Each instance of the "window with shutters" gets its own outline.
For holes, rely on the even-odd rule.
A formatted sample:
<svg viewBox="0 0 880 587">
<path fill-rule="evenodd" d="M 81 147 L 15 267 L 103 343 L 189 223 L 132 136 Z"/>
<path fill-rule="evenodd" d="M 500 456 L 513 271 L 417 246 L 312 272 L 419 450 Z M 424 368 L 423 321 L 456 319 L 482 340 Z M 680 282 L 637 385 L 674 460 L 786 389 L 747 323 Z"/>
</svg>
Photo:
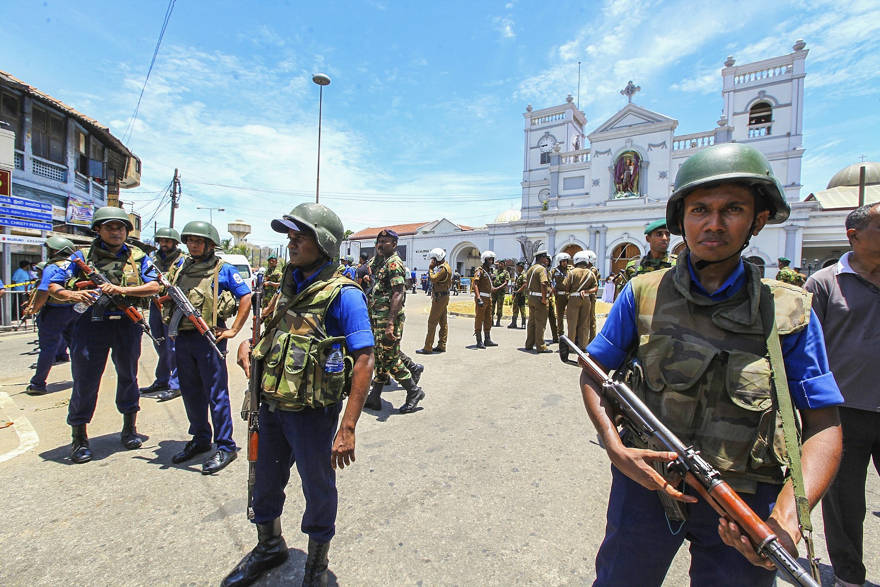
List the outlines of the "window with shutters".
<svg viewBox="0 0 880 587">
<path fill-rule="evenodd" d="M 0 119 L 10 125 L 15 134 L 15 149 L 23 150 L 22 114 L 22 102 L 19 96 L 6 92 L 0 92 Z"/>
<path fill-rule="evenodd" d="M 61 164 L 65 164 L 66 122 L 64 118 L 34 105 L 32 117 L 32 151 L 33 155 Z"/>
</svg>

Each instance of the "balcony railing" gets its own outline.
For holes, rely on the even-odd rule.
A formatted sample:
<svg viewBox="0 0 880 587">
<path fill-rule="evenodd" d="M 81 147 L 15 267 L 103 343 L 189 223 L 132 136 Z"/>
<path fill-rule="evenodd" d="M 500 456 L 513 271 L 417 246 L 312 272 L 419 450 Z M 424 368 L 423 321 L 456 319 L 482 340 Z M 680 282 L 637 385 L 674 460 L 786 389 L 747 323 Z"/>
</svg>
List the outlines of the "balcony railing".
<svg viewBox="0 0 880 587">
<path fill-rule="evenodd" d="M 99 183 L 91 180 L 91 191 L 93 198 L 96 202 L 97 200 L 104 201 L 106 200 L 106 187 Z"/>
<path fill-rule="evenodd" d="M 15 169 L 24 170 L 24 155 L 22 151 L 15 150 L 14 155 L 14 165 Z"/>
<path fill-rule="evenodd" d="M 710 132 L 697 133 L 675 137 L 673 139 L 673 151 L 693 149 L 703 148 L 714 145 L 715 138 L 714 131 L 708 131 Z"/>
<path fill-rule="evenodd" d="M 760 70 L 741 74 L 734 76 L 734 84 L 738 85 L 771 78 L 792 73 L 792 64 L 785 65 L 775 66 Z"/>
<path fill-rule="evenodd" d="M 74 179 L 74 187 L 86 193 L 89 193 L 89 179 L 85 176 L 82 175 L 76 171 Z"/>
<path fill-rule="evenodd" d="M 748 129 L 748 138 L 759 138 L 771 135 L 771 129 L 772 123 L 763 123 L 765 124 L 750 125 Z"/>
<path fill-rule="evenodd" d="M 551 122 L 565 119 L 565 113 L 553 114 L 531 119 L 531 125 L 534 126 Z"/>
<path fill-rule="evenodd" d="M 560 164 L 566 165 L 567 164 L 571 164 L 586 163 L 591 161 L 591 153 L 590 149 L 583 149 L 562 153 L 560 155 Z"/>
<path fill-rule="evenodd" d="M 65 166 L 43 159 L 31 156 L 32 166 L 32 174 L 63 183 L 67 182 L 67 169 Z"/>
</svg>

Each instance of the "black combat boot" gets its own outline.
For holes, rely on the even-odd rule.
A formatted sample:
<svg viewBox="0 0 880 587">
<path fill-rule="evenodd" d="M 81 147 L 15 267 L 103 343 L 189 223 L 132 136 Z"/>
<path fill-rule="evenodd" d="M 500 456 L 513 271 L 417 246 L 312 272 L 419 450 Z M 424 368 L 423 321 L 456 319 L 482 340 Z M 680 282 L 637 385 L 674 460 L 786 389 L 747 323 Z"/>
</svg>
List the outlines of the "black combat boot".
<svg viewBox="0 0 880 587">
<path fill-rule="evenodd" d="M 521 328 L 526 330 L 527 326 L 527 318 L 524 316 L 522 316 L 521 319 L 522 324 Z"/>
<path fill-rule="evenodd" d="M 476 338 L 476 348 L 480 349 L 484 349 L 486 348 L 484 344 L 482 339 L 482 335 L 480 332 L 476 332 L 474 335 Z"/>
<path fill-rule="evenodd" d="M 125 448 L 130 450 L 140 448 L 142 444 L 141 439 L 137 436 L 136 425 L 136 420 L 137 412 L 123 414 L 124 422 L 121 434 L 121 442 Z"/>
<path fill-rule="evenodd" d="M 512 329 L 513 329 L 517 328 L 516 319 L 515 315 L 513 318 L 512 316 L 511 323 L 506 327 Z"/>
<path fill-rule="evenodd" d="M 562 362 L 567 363 L 569 359 L 570 350 L 567 344 L 561 343 L 559 349 L 560 358 Z"/>
<path fill-rule="evenodd" d="M 265 572 L 282 564 L 288 559 L 289 553 L 284 539 L 281 533 L 280 518 L 266 524 L 257 524 L 258 544 L 250 553 L 243 558 L 230 574 L 226 576 L 221 584 L 222 587 L 243 587 L 252 584 Z"/>
<path fill-rule="evenodd" d="M 384 384 L 382 381 L 373 381 L 371 389 L 367 398 L 364 404 L 364 408 L 377 411 L 381 409 L 381 394 Z"/>
<path fill-rule="evenodd" d="M 491 340 L 490 332 L 485 332 L 484 341 L 484 345 L 487 347 L 493 347 L 498 346 L 498 344 Z"/>
<path fill-rule="evenodd" d="M 89 447 L 89 443 L 86 431 L 86 424 L 72 425 L 72 444 L 71 461 L 78 464 L 89 462 L 92 458 L 92 454 Z"/>
<path fill-rule="evenodd" d="M 406 368 L 410 371 L 412 378 L 417 385 L 424 369 L 424 365 L 416 363 L 408 356 L 405 353 L 401 352 L 400 355 L 403 363 Z"/>
<path fill-rule="evenodd" d="M 500 325 L 500 318 L 496 318 L 494 325 L 494 326 L 499 327 Z"/>
<path fill-rule="evenodd" d="M 425 396 L 424 391 L 417 385 L 412 378 L 401 383 L 402 387 L 407 391 L 406 399 L 404 405 L 399 408 L 399 412 L 403 414 L 413 412 L 418 404 Z"/>
<path fill-rule="evenodd" d="M 304 575 L 302 583 L 302 587 L 323 587 L 328 585 L 328 577 L 327 573 L 328 565 L 328 554 L 330 543 L 320 543 L 309 537 L 308 552 L 304 570 Z"/>
</svg>

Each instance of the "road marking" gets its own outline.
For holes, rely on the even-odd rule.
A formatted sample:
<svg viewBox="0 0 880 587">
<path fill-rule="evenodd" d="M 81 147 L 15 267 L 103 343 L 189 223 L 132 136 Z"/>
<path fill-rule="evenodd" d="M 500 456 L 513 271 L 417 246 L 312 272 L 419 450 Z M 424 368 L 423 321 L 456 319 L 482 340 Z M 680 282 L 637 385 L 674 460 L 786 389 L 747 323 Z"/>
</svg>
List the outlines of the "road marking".
<svg viewBox="0 0 880 587">
<path fill-rule="evenodd" d="M 13 417 L 13 413 L 17 409 L 13 401 L 6 392 L 0 392 L 0 411 L 5 411 L 13 421 L 13 427 L 20 440 L 18 447 L 1 455 L 0 456 L 0 463 L 7 461 L 38 446 L 39 442 L 39 437 L 35 430 L 27 418 L 23 414 L 17 417 Z"/>
</svg>

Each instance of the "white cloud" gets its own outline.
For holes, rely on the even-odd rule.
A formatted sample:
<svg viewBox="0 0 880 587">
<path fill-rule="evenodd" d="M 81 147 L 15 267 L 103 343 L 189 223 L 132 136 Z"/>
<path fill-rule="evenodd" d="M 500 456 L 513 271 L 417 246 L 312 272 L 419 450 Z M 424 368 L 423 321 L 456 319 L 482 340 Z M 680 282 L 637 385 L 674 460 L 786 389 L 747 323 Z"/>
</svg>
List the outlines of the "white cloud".
<svg viewBox="0 0 880 587">
<path fill-rule="evenodd" d="M 497 31 L 500 32 L 503 38 L 515 38 L 516 36 L 514 30 L 515 22 L 510 16 L 506 16 L 504 17 L 494 17 L 493 22 Z"/>
</svg>

